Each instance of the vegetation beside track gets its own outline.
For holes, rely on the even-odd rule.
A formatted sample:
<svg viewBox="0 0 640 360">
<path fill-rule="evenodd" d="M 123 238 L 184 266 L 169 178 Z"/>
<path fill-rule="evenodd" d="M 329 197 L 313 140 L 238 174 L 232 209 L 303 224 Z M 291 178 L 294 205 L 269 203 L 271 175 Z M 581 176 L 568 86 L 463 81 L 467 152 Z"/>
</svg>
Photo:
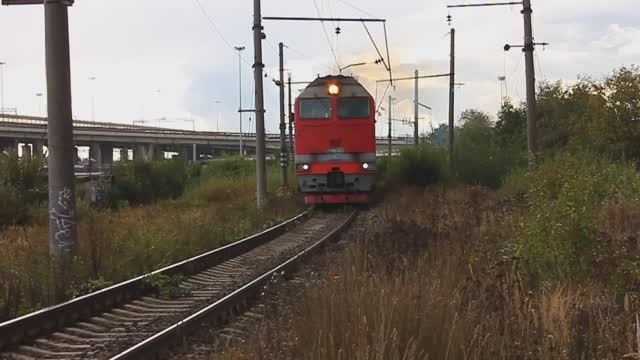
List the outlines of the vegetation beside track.
<svg viewBox="0 0 640 360">
<path fill-rule="evenodd" d="M 67 281 L 66 296 L 71 298 L 150 271 L 231 242 L 298 213 L 300 209 L 292 191 L 276 191 L 271 196 L 268 213 L 255 210 L 255 178 L 251 169 L 255 163 L 230 157 L 200 171 L 195 171 L 178 160 L 170 160 L 148 164 L 125 163 L 115 167 L 112 187 L 108 187 L 100 202 L 89 207 L 79 190 L 78 253 Z M 50 268 L 46 199 L 31 202 L 25 202 L 24 220 L 6 223 L 0 234 L 0 321 L 55 303 Z M 37 178 L 41 168 L 33 165 L 35 160 L 17 160 L 4 158 L 28 169 L 34 168 L 33 175 Z M 269 180 L 270 189 L 278 189 L 277 172 L 272 170 Z M 130 189 L 146 189 L 143 196 Z M 27 178 L 30 173 L 23 171 L 16 174 Z M 29 195 L 33 190 L 46 191 L 35 187 L 24 192 Z M 161 192 L 153 188 L 172 189 Z"/>
<path fill-rule="evenodd" d="M 424 143 L 380 164 L 384 200 L 372 210 L 366 230 L 353 239 L 342 259 L 328 269 L 320 282 L 311 280 L 302 297 L 292 300 L 291 308 L 272 316 L 248 343 L 230 350 L 226 357 L 236 359 L 513 359 L 605 359 L 640 358 L 640 221 L 640 141 L 640 67 L 622 67 L 600 81 L 588 78 L 568 87 L 560 83 L 543 83 L 538 90 L 540 150 L 536 167 L 526 169 L 526 119 L 523 105 L 505 104 L 494 122 L 489 115 L 471 109 L 464 112 L 459 126 L 452 173 L 442 143 L 442 127 L 424 139 Z"/>
<path fill-rule="evenodd" d="M 509 359 L 617 359 L 637 351 L 637 315 L 640 310 L 639 289 L 622 289 L 602 278 L 588 275 L 582 278 L 573 277 L 570 273 L 542 282 L 534 282 L 538 274 L 530 271 L 523 258 L 511 251 L 518 232 L 517 223 L 530 217 L 528 204 L 519 193 L 497 192 L 486 188 L 465 186 L 447 187 L 434 186 L 427 189 L 407 188 L 386 197 L 384 203 L 369 212 L 366 230 L 356 234 L 341 259 L 334 260 L 319 278 L 310 279 L 303 296 L 291 300 L 291 306 L 268 316 L 259 330 L 243 344 L 227 351 L 227 359 Z M 632 230 L 640 233 L 640 227 L 624 221 L 622 216 L 607 224 L 609 233 L 598 235 L 598 241 Z M 640 255 L 640 249 L 626 254 L 602 253 L 609 264 L 623 264 L 626 257 Z M 599 221 L 597 216 L 592 218 L 594 226 Z"/>
</svg>

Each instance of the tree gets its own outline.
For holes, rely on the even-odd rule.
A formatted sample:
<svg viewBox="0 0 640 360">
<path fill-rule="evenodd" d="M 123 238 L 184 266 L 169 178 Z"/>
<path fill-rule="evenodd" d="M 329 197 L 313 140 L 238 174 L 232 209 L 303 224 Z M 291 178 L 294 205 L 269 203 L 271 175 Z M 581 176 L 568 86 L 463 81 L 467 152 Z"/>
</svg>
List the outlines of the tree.
<svg viewBox="0 0 640 360">
<path fill-rule="evenodd" d="M 527 144 L 526 125 L 526 109 L 523 104 L 516 107 L 508 101 L 506 101 L 501 108 L 498 114 L 498 120 L 495 127 L 496 135 L 496 140 L 499 146 L 503 148 L 515 149 L 522 152 L 526 151 Z"/>
<path fill-rule="evenodd" d="M 538 89 L 537 102 L 538 120 L 537 124 L 538 140 L 539 149 L 544 152 L 556 152 L 564 148 L 569 143 L 570 133 L 570 115 L 574 109 L 572 108 L 570 98 L 570 90 L 566 89 L 560 80 L 552 83 L 546 82 L 542 82 Z"/>
<path fill-rule="evenodd" d="M 517 159 L 512 151 L 508 151 L 499 144 L 497 131 L 494 127 L 488 114 L 475 110 L 467 110 L 462 113 L 463 124 L 458 134 L 454 152 L 456 177 L 464 183 L 477 184 L 494 187 L 500 187 L 503 179 L 517 163 Z"/>
<path fill-rule="evenodd" d="M 490 124 L 490 116 L 487 114 L 481 111 L 473 109 L 467 109 L 462 112 L 460 116 L 460 125 L 464 127 L 467 123 Z"/>
<path fill-rule="evenodd" d="M 428 134 L 426 138 L 428 143 L 434 146 L 441 147 L 446 147 L 448 143 L 448 125 L 444 124 L 440 124 L 438 128 L 434 129 L 431 133 Z"/>
</svg>

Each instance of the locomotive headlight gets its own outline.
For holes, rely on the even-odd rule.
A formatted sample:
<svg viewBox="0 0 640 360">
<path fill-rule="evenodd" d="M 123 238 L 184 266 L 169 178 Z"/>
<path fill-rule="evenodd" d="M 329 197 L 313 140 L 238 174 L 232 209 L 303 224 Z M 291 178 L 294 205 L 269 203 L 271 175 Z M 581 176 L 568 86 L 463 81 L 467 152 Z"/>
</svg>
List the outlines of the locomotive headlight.
<svg viewBox="0 0 640 360">
<path fill-rule="evenodd" d="M 309 170 L 309 165 L 307 164 L 303 164 L 302 167 L 303 170 Z"/>
<path fill-rule="evenodd" d="M 336 84 L 330 84 L 328 88 L 328 91 L 330 95 L 338 95 L 340 91 L 340 89 L 338 85 Z"/>
<path fill-rule="evenodd" d="M 369 164 L 365 162 L 365 163 L 362 164 L 362 168 L 366 170 L 369 168 Z"/>
<path fill-rule="evenodd" d="M 296 167 L 297 170 L 300 171 L 308 171 L 310 169 L 310 165 L 308 164 L 297 164 Z"/>
</svg>

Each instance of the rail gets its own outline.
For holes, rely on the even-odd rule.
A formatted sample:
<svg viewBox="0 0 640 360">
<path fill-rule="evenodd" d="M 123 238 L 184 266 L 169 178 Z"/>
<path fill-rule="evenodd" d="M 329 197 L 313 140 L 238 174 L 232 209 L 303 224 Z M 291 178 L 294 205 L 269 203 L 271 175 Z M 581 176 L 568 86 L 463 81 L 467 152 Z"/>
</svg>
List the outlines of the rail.
<svg viewBox="0 0 640 360">
<path fill-rule="evenodd" d="M 44 334 L 53 332 L 69 324 L 87 319 L 108 309 L 113 308 L 145 293 L 148 289 L 145 279 L 152 275 L 160 274 L 169 276 L 178 274 L 187 275 L 193 274 L 221 263 L 266 243 L 283 234 L 291 225 L 308 216 L 311 211 L 306 211 L 293 218 L 259 233 L 225 246 L 153 272 L 71 300 L 61 304 L 53 306 L 4 322 L 0 324 L 0 352 L 8 347 L 19 344 Z"/>
<path fill-rule="evenodd" d="M 111 358 L 111 360 L 123 360 L 152 358 L 166 349 L 170 344 L 175 344 L 198 328 L 199 325 L 207 319 L 224 318 L 224 316 L 245 303 L 247 300 L 257 298 L 264 287 L 275 274 L 291 273 L 307 256 L 330 240 L 335 239 L 353 220 L 358 213 L 355 209 L 349 216 L 328 234 L 305 249 L 268 271 L 259 276 L 252 281 L 212 304 L 192 315 L 171 325 L 164 330 L 135 345 Z"/>
</svg>

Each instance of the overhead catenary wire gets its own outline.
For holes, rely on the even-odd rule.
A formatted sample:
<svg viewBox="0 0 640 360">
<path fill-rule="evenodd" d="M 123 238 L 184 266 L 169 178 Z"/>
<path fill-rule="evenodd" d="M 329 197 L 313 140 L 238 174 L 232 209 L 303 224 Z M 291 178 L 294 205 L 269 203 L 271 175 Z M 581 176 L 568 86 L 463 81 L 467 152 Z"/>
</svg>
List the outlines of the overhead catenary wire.
<svg viewBox="0 0 640 360">
<path fill-rule="evenodd" d="M 227 46 L 235 55 L 236 51 L 235 48 L 226 38 L 211 16 L 208 13 L 202 4 L 200 0 L 193 0 L 196 6 L 202 13 L 208 21 L 214 31 Z M 253 66 L 241 56 L 240 55 L 241 60 L 248 66 Z"/>
<path fill-rule="evenodd" d="M 385 42 L 386 50 L 387 54 L 388 70 L 389 74 L 390 84 L 393 85 L 393 81 L 392 74 L 390 56 L 389 52 L 388 39 L 386 26 L 386 22 L 383 22 L 383 26 Z"/>
<path fill-rule="evenodd" d="M 344 4 L 350 7 L 355 10 L 360 12 L 368 16 L 375 17 L 377 17 L 376 16 L 354 5 L 350 3 L 345 0 L 337 0 Z"/>
<path fill-rule="evenodd" d="M 377 52 L 379 57 L 382 61 L 383 65 L 384 65 L 386 70 L 389 71 L 390 69 L 386 62 L 377 45 L 364 21 L 362 23 L 367 34 L 374 47 Z"/>
<path fill-rule="evenodd" d="M 542 68 L 541 60 L 537 53 L 534 53 L 536 61 L 538 66 L 538 70 L 541 77 L 541 80 L 544 82 L 548 81 L 547 80 Z"/>
<path fill-rule="evenodd" d="M 321 24 L 324 34 L 329 46 L 333 56 L 337 69 L 341 68 L 340 67 L 335 50 L 328 35 L 325 25 L 324 21 L 321 21 Z M 316 0 L 313 0 L 314 6 L 317 13 L 318 17 L 322 17 L 321 13 Z"/>
<path fill-rule="evenodd" d="M 378 103 L 378 108 L 377 106 L 376 113 L 377 113 L 381 107 L 384 99 L 391 85 L 390 81 L 385 88 L 385 89 L 380 99 L 376 98 L 376 103 Z"/>
</svg>

